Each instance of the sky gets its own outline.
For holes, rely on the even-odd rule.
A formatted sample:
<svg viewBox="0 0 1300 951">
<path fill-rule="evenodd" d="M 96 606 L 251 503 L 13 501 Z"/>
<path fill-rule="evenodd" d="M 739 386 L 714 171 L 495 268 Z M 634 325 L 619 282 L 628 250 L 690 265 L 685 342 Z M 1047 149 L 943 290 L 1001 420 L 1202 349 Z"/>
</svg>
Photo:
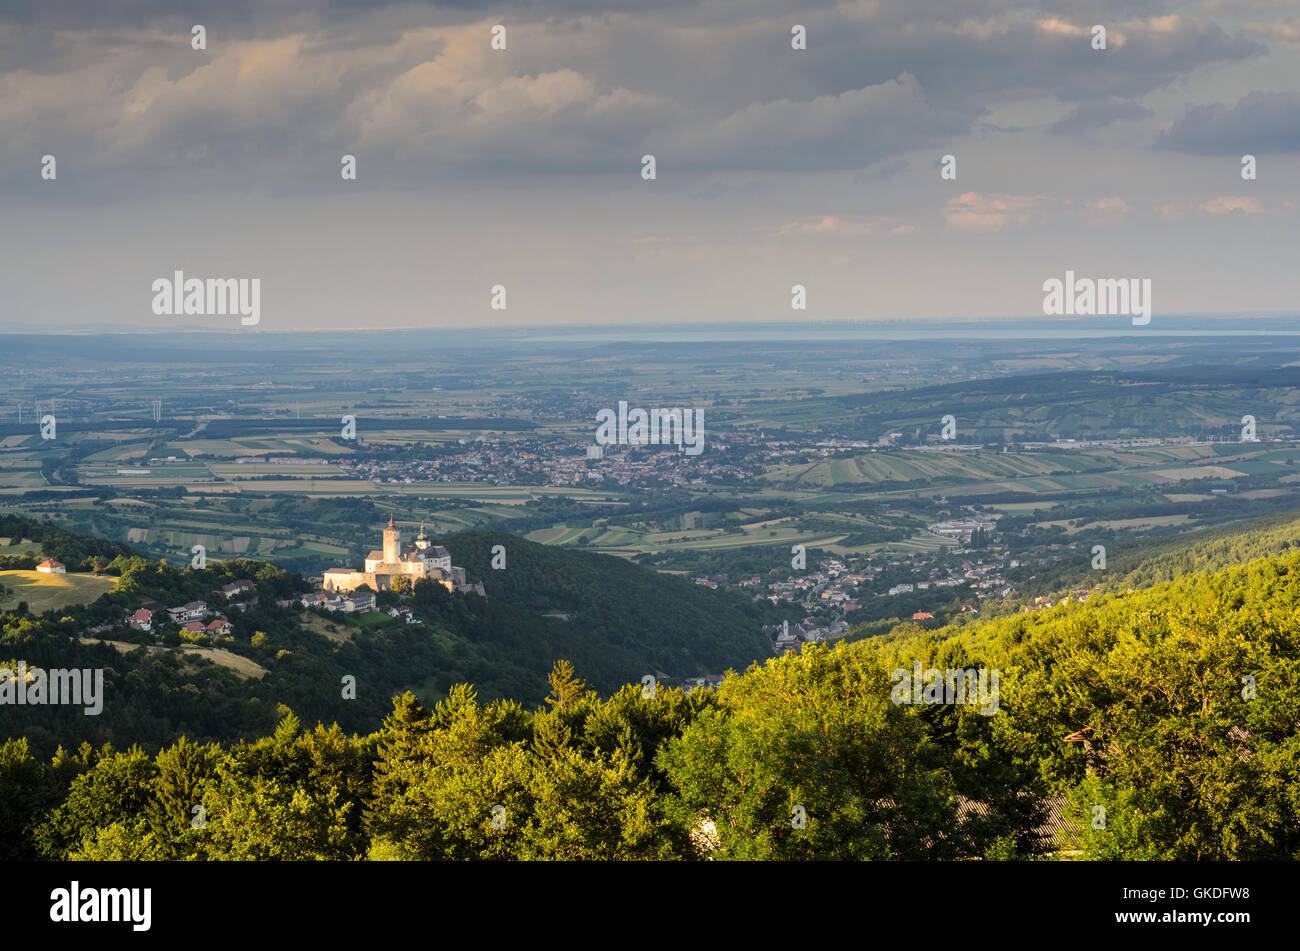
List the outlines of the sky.
<svg viewBox="0 0 1300 951">
<path fill-rule="evenodd" d="M 427 3 L 195 0 L 181 14 L 163 0 L 0 3 L 0 331 L 167 330 L 190 326 L 246 332 L 567 324 L 694 324 L 723 321 L 920 320 L 1043 316 L 1044 281 L 1078 276 L 1151 280 L 1153 330 L 1188 314 L 1297 313 L 1296 238 L 1300 200 L 1300 4 L 1258 0 L 1047 2 L 918 0 L 776 3 L 769 0 L 548 0 L 544 3 Z M 153 282 L 180 270 L 187 277 L 259 280 L 260 320 L 155 314 Z M 806 287 L 807 310 L 791 310 L 791 287 Z M 1244 154 L 1256 156 L 1256 179 L 1242 180 Z M 356 156 L 356 180 L 342 177 L 342 156 Z M 492 309 L 493 286 L 505 287 L 505 310 Z M 943 155 L 955 158 L 955 180 L 941 176 Z M 1106 27 L 1106 49 L 1094 49 L 1094 26 Z M 794 27 L 804 27 L 806 49 L 793 49 Z M 194 49 L 193 26 L 202 25 L 206 49 Z M 655 157 L 655 178 L 643 177 L 644 155 Z"/>
</svg>

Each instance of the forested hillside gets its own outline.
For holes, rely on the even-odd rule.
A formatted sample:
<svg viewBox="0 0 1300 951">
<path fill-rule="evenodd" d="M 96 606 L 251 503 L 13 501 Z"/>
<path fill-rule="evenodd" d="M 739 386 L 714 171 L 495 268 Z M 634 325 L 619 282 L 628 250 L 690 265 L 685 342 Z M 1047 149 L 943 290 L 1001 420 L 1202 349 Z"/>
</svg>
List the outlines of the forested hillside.
<svg viewBox="0 0 1300 951">
<path fill-rule="evenodd" d="M 1300 546 L 1300 521 L 1295 512 L 1287 512 L 1186 533 L 1172 539 L 1157 539 L 1110 548 L 1107 552 L 1107 568 L 1103 571 L 1090 570 L 1088 563 L 1067 565 L 1043 572 L 1025 588 L 1027 593 L 1038 594 L 1084 584 L 1100 584 L 1105 591 L 1121 591 L 1171 580 L 1187 573 L 1213 571 L 1268 556 L 1284 553 Z"/>
<path fill-rule="evenodd" d="M 17 540 L 28 538 L 40 545 L 42 555 L 63 562 L 69 571 L 89 570 L 96 564 L 106 564 L 118 556 L 131 554 L 126 546 L 111 541 L 71 532 L 47 521 L 9 515 L 0 515 L 0 538 L 11 538 Z M 32 555 L 0 555 L 0 569 L 32 569 L 40 559 Z"/>
<path fill-rule="evenodd" d="M 772 620 L 750 597 L 731 591 L 712 591 L 675 576 L 659 574 L 622 559 L 539 544 L 505 534 L 473 530 L 443 540 L 457 565 L 466 565 L 471 578 L 483 581 L 489 599 L 534 612 L 559 611 L 569 615 L 570 624 L 590 633 L 594 641 L 629 651 L 648 673 L 661 673 L 677 678 L 708 672 L 716 674 L 770 654 L 770 648 L 760 626 Z M 491 569 L 493 547 L 505 549 L 505 569 Z"/>
<path fill-rule="evenodd" d="M 856 858 L 1010 858 L 1049 854 L 1132 859 L 1297 859 L 1300 844 L 1300 551 L 1045 611 L 930 633 L 805 650 L 728 678 L 717 694 L 627 686 L 605 700 L 586 688 L 566 662 L 555 666 L 545 704 L 533 711 L 509 699 L 482 703 L 469 687 L 457 687 L 431 711 L 409 696 L 398 699 L 380 731 L 353 737 L 334 727 L 305 728 L 290 715 L 265 739 L 230 746 L 179 741 L 161 752 L 85 748 L 44 761 L 15 739 L 0 752 L 0 795 L 5 847 L 12 856 L 60 858 Z M 997 672 L 996 712 L 963 703 L 898 702 L 897 679 L 913 668 Z M 1053 835 L 1043 821 L 1062 798 L 1067 828 Z"/>
<path fill-rule="evenodd" d="M 327 615 L 279 605 L 312 588 L 305 578 L 265 562 L 243 559 L 209 562 L 205 569 L 177 568 L 31 519 L 5 518 L 2 523 L 14 536 L 48 540 L 71 565 L 94 567 L 117 583 L 93 604 L 34 615 L 19 611 L 20 599 L 0 591 L 0 659 L 48 668 L 104 668 L 108 699 L 100 716 L 86 717 L 68 708 L 6 707 L 0 737 L 26 737 L 34 754 L 47 757 L 60 745 L 137 743 L 154 752 L 181 734 L 203 742 L 253 739 L 273 729 L 282 707 L 309 721 L 337 722 L 348 731 L 368 733 L 378 729 L 395 696 L 410 688 L 433 702 L 459 683 L 472 683 L 484 700 L 507 698 L 535 707 L 547 693 L 547 674 L 556 658 L 566 657 L 581 668 L 588 683 L 605 695 L 647 675 L 672 679 L 742 668 L 771 651 L 760 628 L 766 616 L 745 597 L 708 590 L 613 557 L 566 551 L 499 534 L 475 533 L 446 539 L 457 559 L 485 580 L 489 597 L 451 593 L 428 581 L 419 582 L 405 603 L 417 624 L 380 614 Z M 225 638 L 167 628 L 162 608 L 200 600 L 227 614 L 234 631 Z M 253 678 L 237 676 L 202 652 L 215 648 L 246 659 L 266 674 Z M 256 595 L 241 605 L 228 605 L 220 587 L 242 577 L 256 582 Z M 145 632 L 127 627 L 125 614 L 144 605 L 158 611 L 157 630 Z M 508 568 L 484 571 L 494 544 L 508 546 Z M 342 678 L 355 677 L 356 699 L 339 704 Z M 126 651 L 81 641 L 92 628 L 97 638 L 124 645 Z M 399 604 L 398 595 L 381 592 L 380 607 Z M 568 619 L 542 616 L 549 610 L 565 612 Z"/>
</svg>

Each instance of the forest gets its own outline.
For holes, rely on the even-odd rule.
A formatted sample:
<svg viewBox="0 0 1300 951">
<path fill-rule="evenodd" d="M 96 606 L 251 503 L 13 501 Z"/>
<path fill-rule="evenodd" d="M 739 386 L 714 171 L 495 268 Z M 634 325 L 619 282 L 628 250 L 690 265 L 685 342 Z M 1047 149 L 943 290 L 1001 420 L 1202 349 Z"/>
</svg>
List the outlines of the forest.
<svg viewBox="0 0 1300 951">
<path fill-rule="evenodd" d="M 888 637 L 807 649 L 728 676 L 716 693 L 632 683 L 602 698 L 567 660 L 554 663 L 543 703 L 530 707 L 511 699 L 483 700 L 465 683 L 429 708 L 407 693 L 395 699 L 379 730 L 348 733 L 332 721 L 307 725 L 287 706 L 261 738 L 227 744 L 180 738 L 156 751 L 85 744 L 38 758 L 24 737 L 8 740 L 0 754 L 0 838 L 10 858 L 257 860 L 574 859 L 1033 859 L 1284 860 L 1300 858 L 1300 551 L 1289 552 L 1031 613 L 927 633 L 912 625 Z M 893 702 L 891 672 L 917 663 L 941 670 L 995 670 L 1001 675 L 997 715 L 963 704 Z"/>
<path fill-rule="evenodd" d="M 204 569 L 173 566 L 131 553 L 126 547 L 76 535 L 37 519 L 8 518 L 1 524 L 14 535 L 39 541 L 73 569 L 91 569 L 117 579 L 113 589 L 94 602 L 34 616 L 15 595 L 0 600 L 0 659 L 46 668 L 104 668 L 109 700 L 100 716 L 87 719 L 67 708 L 7 707 L 0 737 L 26 737 L 32 754 L 47 758 L 60 746 L 137 744 L 153 753 L 181 734 L 199 742 L 230 742 L 262 736 L 276 727 L 278 706 L 286 705 L 306 721 L 338 722 L 344 730 L 368 734 L 379 728 L 394 696 L 410 689 L 430 700 L 444 697 L 458 683 L 473 683 L 484 700 L 510 698 L 531 706 L 542 702 L 554 659 L 564 657 L 580 667 L 588 683 L 606 695 L 647 675 L 679 682 L 687 676 L 741 669 L 771 651 L 761 629 L 770 612 L 733 592 L 717 592 L 610 557 L 549 547 L 499 533 L 471 532 L 445 539 L 455 558 L 486 584 L 488 597 L 450 593 L 432 582 L 418 581 L 405 601 L 418 623 L 409 624 L 381 613 L 350 617 L 280 605 L 313 587 L 301 576 L 269 563 L 248 559 L 211 560 Z M 162 608 L 198 600 L 226 613 L 234 629 L 230 637 L 191 634 L 166 621 Z M 176 652 L 189 647 L 221 649 L 248 659 L 267 671 L 260 678 L 241 678 L 201 654 Z M 218 589 L 241 577 L 255 581 L 256 596 L 231 606 Z M 141 606 L 157 611 L 153 632 L 128 628 L 124 617 Z M 493 545 L 506 545 L 509 568 L 501 572 L 487 568 Z M 348 675 L 359 685 L 355 699 L 340 705 L 339 684 Z M 92 628 L 98 638 L 137 648 L 125 650 L 82 640 Z M 380 592 L 380 608 L 400 603 L 397 594 Z"/>
</svg>

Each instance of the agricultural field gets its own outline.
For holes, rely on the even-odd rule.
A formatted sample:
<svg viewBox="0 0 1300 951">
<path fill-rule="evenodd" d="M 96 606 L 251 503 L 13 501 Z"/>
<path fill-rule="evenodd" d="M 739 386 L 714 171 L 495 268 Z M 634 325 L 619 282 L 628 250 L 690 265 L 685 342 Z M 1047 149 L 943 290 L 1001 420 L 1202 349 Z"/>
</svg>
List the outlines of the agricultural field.
<svg viewBox="0 0 1300 951">
<path fill-rule="evenodd" d="M 1261 452 L 1258 461 L 1233 467 L 1209 464 L 1215 459 L 1214 447 L 1208 445 L 1146 449 L 1122 453 L 1109 449 L 1085 449 L 1055 452 L 1009 452 L 974 449 L 955 450 L 885 449 L 845 458 L 798 464 L 772 466 L 762 477 L 774 485 L 823 487 L 920 482 L 936 487 L 963 484 L 1006 487 L 1026 487 L 1028 491 L 1043 492 L 1095 488 L 1154 481 L 1175 481 L 1204 478 L 1235 478 L 1251 468 L 1263 472 L 1278 470 L 1286 463 L 1269 459 Z M 1169 463 L 1207 459 L 1207 464 L 1176 467 Z"/>
<path fill-rule="evenodd" d="M 307 359 L 300 340 L 176 337 L 138 365 L 110 361 L 94 339 L 69 343 L 89 368 L 74 382 L 17 354 L 12 397 L 26 408 L 0 407 L 0 503 L 174 562 L 200 543 L 212 559 L 256 555 L 305 572 L 358 561 L 388 515 L 441 537 L 476 527 L 499 529 L 538 541 L 630 557 L 786 550 L 797 543 L 837 554 L 931 552 L 953 544 L 927 531 L 927 525 L 981 505 L 1001 514 L 1022 546 L 1093 531 L 1122 536 L 1170 532 L 1278 510 L 1300 496 L 1300 448 L 1293 440 L 1300 402 L 1284 347 L 1262 341 L 1239 366 L 1203 370 L 1206 344 L 1196 341 L 1063 343 L 954 341 L 933 351 L 886 340 L 828 350 L 822 345 L 709 342 L 689 347 L 619 342 L 588 345 L 501 333 L 484 342 L 450 344 L 446 334 L 382 336 L 360 345 L 354 335 L 314 336 Z M 693 406 L 704 409 L 709 439 L 699 462 L 618 470 L 619 453 L 592 465 L 582 462 L 597 411 L 623 400 L 634 406 Z M 32 411 L 38 401 L 60 414 L 58 439 L 40 439 Z M 1239 420 L 1247 412 L 1257 417 L 1264 443 L 1241 443 Z M 957 417 L 957 442 L 936 443 L 940 419 L 950 411 Z M 349 413 L 357 419 L 357 440 L 342 439 L 338 422 Z M 357 377 L 358 364 L 384 367 L 384 381 Z M 545 459 L 552 470 L 526 469 L 529 460 Z"/>
</svg>

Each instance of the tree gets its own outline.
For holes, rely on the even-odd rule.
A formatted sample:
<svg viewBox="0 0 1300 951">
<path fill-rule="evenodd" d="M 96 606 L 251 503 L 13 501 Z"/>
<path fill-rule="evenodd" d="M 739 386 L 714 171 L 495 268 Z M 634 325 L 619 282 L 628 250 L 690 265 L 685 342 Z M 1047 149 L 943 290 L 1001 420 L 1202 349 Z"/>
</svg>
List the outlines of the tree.
<svg viewBox="0 0 1300 951">
<path fill-rule="evenodd" d="M 303 732 L 295 715 L 286 715 L 270 738 L 231 749 L 217 768 L 215 777 L 203 784 L 203 801 L 207 822 L 196 841 L 207 858 L 231 860 L 352 860 L 366 852 L 361 813 L 368 794 L 370 743 L 344 736 L 337 726 L 318 725 L 313 732 Z"/>
<path fill-rule="evenodd" d="M 144 817 L 157 848 L 163 857 L 174 859 L 192 858 L 198 853 L 191 834 L 196 828 L 195 822 L 202 814 L 195 814 L 195 807 L 201 805 L 205 788 L 216 776 L 217 768 L 223 758 L 222 750 L 215 744 L 198 745 L 182 737 L 175 745 L 160 752 L 155 759 L 157 774 L 153 783 L 152 796 L 145 809 Z"/>
<path fill-rule="evenodd" d="M 660 753 L 660 763 L 676 790 L 672 810 L 680 824 L 694 831 L 710 820 L 718 833 L 717 857 L 744 859 L 846 858 L 927 858 L 954 854 L 955 846 L 943 833 L 957 824 L 950 780 L 943 767 L 942 751 L 930 740 L 922 723 L 908 708 L 891 703 L 889 675 L 868 643 L 830 648 L 811 646 L 723 682 L 720 710 L 706 710 Z"/>
<path fill-rule="evenodd" d="M 573 666 L 568 660 L 560 659 L 555 662 L 548 678 L 550 692 L 545 701 L 556 709 L 563 710 L 581 698 L 587 691 L 585 683 L 576 677 Z"/>
<path fill-rule="evenodd" d="M 0 860 L 34 860 L 38 856 L 33 837 L 34 827 L 41 813 L 57 805 L 65 791 L 55 771 L 47 771 L 42 763 L 29 753 L 27 738 L 8 739 L 0 748 Z"/>
<path fill-rule="evenodd" d="M 563 749 L 533 761 L 528 784 L 532 807 L 517 847 L 519 859 L 576 860 L 613 860 L 666 858 L 674 857 L 671 823 L 654 808 L 654 791 L 621 750 L 612 756 L 588 755 L 574 749 Z"/>
<path fill-rule="evenodd" d="M 142 827 L 141 816 L 149 799 L 156 768 L 150 757 L 137 745 L 122 753 L 115 752 L 106 744 L 93 766 L 73 780 L 64 801 L 50 813 L 35 832 L 36 849 L 43 858 L 57 860 L 68 858 L 86 839 L 94 837 L 99 829 L 120 821 L 133 829 Z"/>
<path fill-rule="evenodd" d="M 524 742 L 517 739 L 522 711 L 513 703 L 494 703 L 485 708 L 479 705 L 470 686 L 457 685 L 424 723 L 412 698 L 399 698 L 380 741 L 380 756 L 374 797 L 367 808 L 366 825 L 371 837 L 418 859 L 510 858 L 517 855 L 519 838 L 532 811 L 529 782 L 532 767 Z"/>
</svg>

